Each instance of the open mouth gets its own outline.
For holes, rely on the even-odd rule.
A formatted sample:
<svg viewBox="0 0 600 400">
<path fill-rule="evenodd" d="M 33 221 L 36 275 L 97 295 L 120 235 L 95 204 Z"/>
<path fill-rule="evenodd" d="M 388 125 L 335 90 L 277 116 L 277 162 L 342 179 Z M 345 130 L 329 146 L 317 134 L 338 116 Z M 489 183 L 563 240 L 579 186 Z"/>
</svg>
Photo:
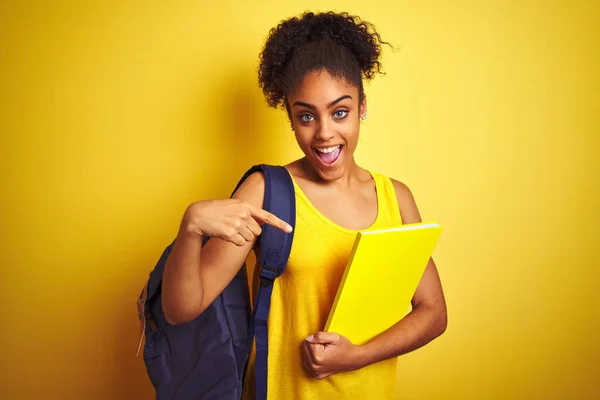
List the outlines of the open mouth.
<svg viewBox="0 0 600 400">
<path fill-rule="evenodd" d="M 341 154 L 342 149 L 344 145 L 338 145 L 325 148 L 315 148 L 314 150 L 317 156 L 322 162 L 323 164 L 327 165 L 331 165 L 335 163 L 338 159 Z"/>
</svg>

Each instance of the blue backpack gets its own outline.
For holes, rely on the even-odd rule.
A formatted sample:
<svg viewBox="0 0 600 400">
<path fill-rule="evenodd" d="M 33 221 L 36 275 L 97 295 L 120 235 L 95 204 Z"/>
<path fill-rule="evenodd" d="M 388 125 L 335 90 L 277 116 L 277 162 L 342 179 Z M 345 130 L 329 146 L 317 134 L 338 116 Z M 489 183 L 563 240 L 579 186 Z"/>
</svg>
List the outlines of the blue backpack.
<svg viewBox="0 0 600 400">
<path fill-rule="evenodd" d="M 166 321 L 161 304 L 161 283 L 165 264 L 174 243 L 166 248 L 152 272 L 137 302 L 140 321 L 140 339 L 138 354 L 145 336 L 143 355 L 148 375 L 156 391 L 156 400 L 239 400 L 242 395 L 242 385 L 253 337 L 256 341 L 256 400 L 267 400 L 267 366 L 268 348 L 267 323 L 274 280 L 283 273 L 290 253 L 294 232 L 287 234 L 265 223 L 260 239 L 260 285 L 252 313 L 246 269 L 244 263 L 233 280 L 205 311 L 192 321 L 178 325 L 171 325 Z M 295 227 L 295 200 L 292 180 L 285 168 L 260 164 L 248 170 L 236 187 L 235 192 L 248 176 L 255 172 L 263 171 L 266 185 L 263 208 Z"/>
</svg>

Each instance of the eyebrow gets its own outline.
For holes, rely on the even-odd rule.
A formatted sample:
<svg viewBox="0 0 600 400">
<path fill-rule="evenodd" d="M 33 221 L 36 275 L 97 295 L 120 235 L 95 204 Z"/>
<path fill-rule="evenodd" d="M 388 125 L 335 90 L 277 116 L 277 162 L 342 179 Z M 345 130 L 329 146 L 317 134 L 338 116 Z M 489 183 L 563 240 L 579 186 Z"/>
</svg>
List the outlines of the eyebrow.
<svg viewBox="0 0 600 400">
<path fill-rule="evenodd" d="M 328 104 L 327 103 L 327 108 L 330 108 L 345 99 L 351 99 L 353 98 L 349 95 L 344 95 Z M 303 106 L 311 109 L 315 109 L 316 107 L 310 104 L 299 101 L 295 101 L 297 102 L 294 102 L 293 106 Z"/>
</svg>

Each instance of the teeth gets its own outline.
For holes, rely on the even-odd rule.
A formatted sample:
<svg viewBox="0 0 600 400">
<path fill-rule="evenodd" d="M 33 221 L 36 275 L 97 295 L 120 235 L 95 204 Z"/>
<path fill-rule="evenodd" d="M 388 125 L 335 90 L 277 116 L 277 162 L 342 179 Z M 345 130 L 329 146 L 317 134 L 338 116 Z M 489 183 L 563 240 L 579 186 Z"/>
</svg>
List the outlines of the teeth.
<svg viewBox="0 0 600 400">
<path fill-rule="evenodd" d="M 335 146 L 326 148 L 316 148 L 316 150 L 322 153 L 330 153 L 336 150 L 341 146 L 339 145 Z"/>
</svg>

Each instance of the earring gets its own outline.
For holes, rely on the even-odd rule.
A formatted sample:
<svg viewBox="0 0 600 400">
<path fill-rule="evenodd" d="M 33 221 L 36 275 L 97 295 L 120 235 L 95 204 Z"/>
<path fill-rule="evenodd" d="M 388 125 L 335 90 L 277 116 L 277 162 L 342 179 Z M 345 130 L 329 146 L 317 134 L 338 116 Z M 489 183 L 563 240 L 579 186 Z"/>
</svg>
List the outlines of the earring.
<svg viewBox="0 0 600 400">
<path fill-rule="evenodd" d="M 367 112 L 365 112 L 365 113 L 360 119 L 360 121 L 365 121 L 367 118 Z"/>
</svg>

